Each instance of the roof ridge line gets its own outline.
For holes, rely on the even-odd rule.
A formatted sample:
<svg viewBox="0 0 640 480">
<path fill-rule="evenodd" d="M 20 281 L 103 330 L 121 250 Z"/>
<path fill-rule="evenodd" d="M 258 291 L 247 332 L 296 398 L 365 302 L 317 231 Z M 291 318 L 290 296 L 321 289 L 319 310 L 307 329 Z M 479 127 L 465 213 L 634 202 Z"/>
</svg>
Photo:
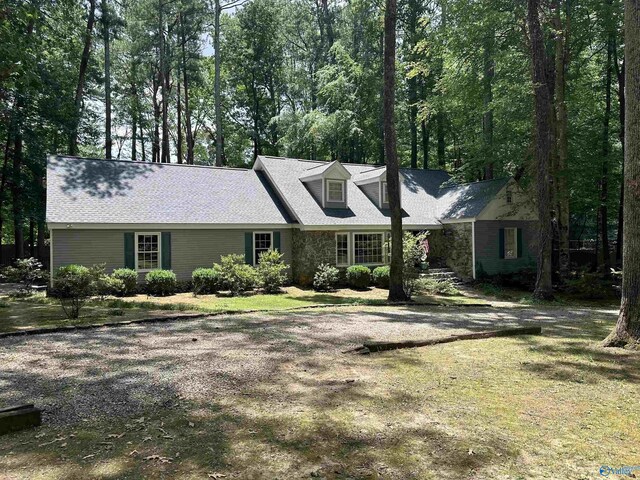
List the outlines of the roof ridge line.
<svg viewBox="0 0 640 480">
<path fill-rule="evenodd" d="M 201 168 L 219 170 L 224 170 L 241 171 L 245 172 L 252 171 L 252 168 L 208 165 L 192 164 L 169 162 L 170 163 L 147 162 L 118 159 L 111 159 L 92 157 L 85 157 L 69 155 L 57 154 L 56 153 L 55 158 L 63 158 L 75 160 L 83 160 L 124 163 L 138 165 L 165 166 L 186 167 Z"/>
<path fill-rule="evenodd" d="M 502 177 L 493 179 L 482 180 L 470 182 L 457 183 L 454 185 L 447 186 L 443 187 L 440 187 L 440 189 L 445 189 L 458 187 L 466 185 L 476 184 L 483 183 L 492 182 L 500 180 L 508 180 L 512 178 L 513 177 L 508 176 L 504 176 L 506 177 Z"/>
</svg>

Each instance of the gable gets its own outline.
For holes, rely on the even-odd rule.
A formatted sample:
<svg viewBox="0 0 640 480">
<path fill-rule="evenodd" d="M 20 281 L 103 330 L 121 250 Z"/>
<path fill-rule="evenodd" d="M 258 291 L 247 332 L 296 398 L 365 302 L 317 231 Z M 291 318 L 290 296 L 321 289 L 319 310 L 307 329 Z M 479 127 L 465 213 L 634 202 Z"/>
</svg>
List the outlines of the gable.
<svg viewBox="0 0 640 480">
<path fill-rule="evenodd" d="M 478 220 L 511 220 L 534 221 L 538 219 L 536 208 L 534 203 L 530 196 L 514 179 L 511 179 L 494 197 L 484 208 L 477 217 Z M 510 193 L 511 199 L 511 203 L 507 202 L 508 193 Z"/>
</svg>

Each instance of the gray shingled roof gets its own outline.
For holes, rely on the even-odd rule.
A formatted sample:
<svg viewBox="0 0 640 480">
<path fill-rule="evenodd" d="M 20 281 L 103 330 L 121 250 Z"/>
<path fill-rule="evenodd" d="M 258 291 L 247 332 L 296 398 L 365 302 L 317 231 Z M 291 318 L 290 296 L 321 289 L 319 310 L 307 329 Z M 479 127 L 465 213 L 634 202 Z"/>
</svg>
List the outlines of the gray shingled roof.
<svg viewBox="0 0 640 480">
<path fill-rule="evenodd" d="M 303 224 L 309 226 L 346 225 L 388 226 L 390 222 L 390 212 L 386 209 L 382 210 L 369 199 L 358 186 L 351 181 L 347 182 L 348 209 L 323 209 L 299 179 L 304 172 L 326 163 L 286 158 L 261 156 L 260 159 L 270 179 L 275 183 L 278 192 L 282 195 L 295 216 Z M 403 224 L 426 226 L 439 224 L 437 216 L 439 205 L 437 196 L 441 185 L 450 178 L 446 172 L 439 170 L 400 169 L 405 179 L 401 186 L 402 208 L 404 213 Z M 364 173 L 372 171 L 372 165 L 352 164 L 342 164 L 352 174 L 352 180 Z"/>
<path fill-rule="evenodd" d="M 452 186 L 441 189 L 439 193 L 439 219 L 446 220 L 472 218 L 476 217 L 500 191 L 508 182 L 510 178 L 502 178 L 497 179 L 470 183 Z"/>
<path fill-rule="evenodd" d="M 291 219 L 261 173 L 252 170 L 106 160 L 86 159 L 70 157 L 50 157 L 47 166 L 47 221 L 55 223 L 152 224 L 288 224 Z"/>
</svg>

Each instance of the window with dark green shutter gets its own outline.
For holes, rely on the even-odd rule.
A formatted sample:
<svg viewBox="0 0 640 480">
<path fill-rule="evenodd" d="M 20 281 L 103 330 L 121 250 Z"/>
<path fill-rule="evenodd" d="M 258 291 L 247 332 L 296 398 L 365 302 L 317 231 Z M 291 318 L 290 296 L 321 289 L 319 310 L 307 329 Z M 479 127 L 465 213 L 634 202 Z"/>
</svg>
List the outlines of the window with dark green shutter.
<svg viewBox="0 0 640 480">
<path fill-rule="evenodd" d="M 134 269 L 136 268 L 135 257 L 135 236 L 134 232 L 124 232 L 124 268 Z"/>
<path fill-rule="evenodd" d="M 499 232 L 499 258 L 504 260 L 505 256 L 505 250 L 504 246 L 505 240 L 505 229 L 500 227 Z"/>
<path fill-rule="evenodd" d="M 522 228 L 518 228 L 517 231 L 517 256 L 518 258 L 522 258 L 523 254 L 523 233 Z"/>
<path fill-rule="evenodd" d="M 245 232 L 245 263 L 250 264 L 248 265 L 253 265 L 253 233 L 251 232 Z"/>
<path fill-rule="evenodd" d="M 171 270 L 171 248 L 172 250 L 171 241 L 171 232 L 161 232 L 161 268 L 165 270 Z"/>
</svg>

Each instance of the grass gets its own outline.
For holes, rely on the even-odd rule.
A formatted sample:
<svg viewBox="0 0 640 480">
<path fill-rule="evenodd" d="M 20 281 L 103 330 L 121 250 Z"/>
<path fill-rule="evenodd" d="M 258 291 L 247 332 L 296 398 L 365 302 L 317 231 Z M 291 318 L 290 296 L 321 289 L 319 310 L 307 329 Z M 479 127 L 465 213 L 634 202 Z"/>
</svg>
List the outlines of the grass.
<svg viewBox="0 0 640 480">
<path fill-rule="evenodd" d="M 41 294 L 37 294 L 24 298 L 0 297 L 0 332 L 11 332 L 36 328 L 50 328 L 68 325 L 81 325 L 123 322 L 145 318 L 166 316 L 174 312 L 200 312 L 211 313 L 257 311 L 273 311 L 318 306 L 343 305 L 357 305 L 380 306 L 386 304 L 387 291 L 375 288 L 363 291 L 344 289 L 329 293 L 322 293 L 288 286 L 281 294 L 252 294 L 236 297 L 220 295 L 202 295 L 195 297 L 190 293 L 182 293 L 165 297 L 151 297 L 144 295 L 122 298 L 110 298 L 103 301 L 91 300 L 82 308 L 80 319 L 67 320 L 58 302 Z M 414 298 L 417 303 L 430 304 L 460 305 L 471 303 L 478 304 L 478 300 L 459 295 L 450 297 L 418 295 Z"/>
<path fill-rule="evenodd" d="M 128 321 L 148 317 L 152 315 L 157 316 L 166 315 L 166 313 L 157 311 L 150 312 L 149 309 L 139 307 L 123 309 L 115 306 L 98 302 L 88 302 L 86 306 L 82 308 L 79 319 L 68 320 L 58 302 L 41 294 L 36 294 L 25 298 L 0 297 L 0 332 L 12 332 L 38 328 L 50 328 L 71 325 L 77 325 L 98 324 L 121 321 Z"/>
<path fill-rule="evenodd" d="M 598 344 L 612 326 L 611 318 L 592 314 L 579 323 L 549 326 L 544 336 L 479 340 L 365 356 L 331 357 L 327 363 L 304 352 L 278 366 L 279 376 L 245 387 L 243 396 L 221 392 L 207 402 L 195 404 L 185 402 L 135 418 L 115 418 L 108 423 L 88 422 L 60 430 L 45 427 L 0 438 L 0 469 L 11 479 L 160 478 L 353 478 L 444 479 L 477 478 L 514 479 L 599 478 L 600 465 L 622 466 L 640 464 L 640 413 L 635 400 L 640 394 L 640 364 L 637 353 L 601 349 Z"/>
</svg>

